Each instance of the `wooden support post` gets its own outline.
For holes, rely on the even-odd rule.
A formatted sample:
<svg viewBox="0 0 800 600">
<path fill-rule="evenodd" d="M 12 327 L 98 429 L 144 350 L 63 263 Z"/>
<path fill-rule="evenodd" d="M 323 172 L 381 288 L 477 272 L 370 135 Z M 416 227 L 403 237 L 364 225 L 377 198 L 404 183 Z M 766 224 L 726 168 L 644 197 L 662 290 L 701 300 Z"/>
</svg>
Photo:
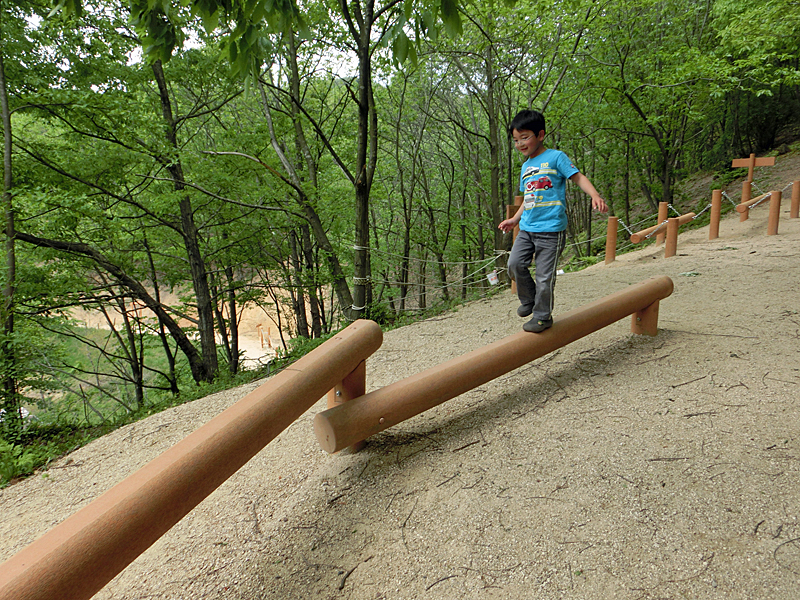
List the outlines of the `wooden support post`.
<svg viewBox="0 0 800 600">
<path fill-rule="evenodd" d="M 657 225 L 661 225 L 668 219 L 669 211 L 669 204 L 666 202 L 660 202 L 658 209 L 658 220 Z M 662 225 L 658 230 L 656 236 L 656 245 L 660 245 L 665 242 L 665 237 L 666 233 L 665 229 Z"/>
<path fill-rule="evenodd" d="M 782 191 L 770 191 L 770 205 L 768 221 L 767 235 L 777 235 L 779 222 Z"/>
<path fill-rule="evenodd" d="M 713 240 L 719 238 L 719 226 L 721 217 L 722 189 L 715 189 L 712 193 L 712 198 L 710 214 L 709 240 Z"/>
<path fill-rule="evenodd" d="M 552 327 L 539 334 L 521 332 L 507 337 L 412 376 L 315 415 L 314 428 L 318 442 L 325 451 L 332 453 L 386 429 L 477 387 L 587 335 L 648 307 L 670 295 L 673 290 L 673 281 L 668 277 L 662 276 L 639 283 L 556 317 Z M 651 322 L 652 308 L 646 321 Z"/>
<path fill-rule="evenodd" d="M 644 335 L 656 336 L 658 331 L 659 300 L 655 302 L 641 310 L 638 311 L 632 315 L 631 332 L 635 334 Z"/>
<path fill-rule="evenodd" d="M 605 265 L 615 262 L 615 257 L 617 241 L 618 223 L 619 218 L 615 216 L 611 216 L 608 218 L 606 243 L 605 252 Z"/>
<path fill-rule="evenodd" d="M 677 241 L 679 229 L 679 222 L 677 218 L 669 218 L 667 225 L 665 252 L 665 258 L 676 256 L 677 246 Z"/>
<path fill-rule="evenodd" d="M 791 203 L 790 212 L 790 218 L 800 218 L 800 180 L 795 180 L 793 183 Z"/>
<path fill-rule="evenodd" d="M 328 392 L 327 399 L 327 408 L 329 409 L 366 394 L 366 362 L 362 361 L 359 365 L 338 384 Z M 366 440 L 359 440 L 348 448 L 352 452 L 357 452 L 365 446 Z"/>
<path fill-rule="evenodd" d="M 740 206 L 736 208 L 740 213 L 740 222 L 748 221 L 749 215 L 749 210 L 740 210 L 738 209 L 746 205 L 751 199 L 752 189 L 752 185 L 750 181 L 743 181 L 742 192 L 740 202 Z"/>
</svg>

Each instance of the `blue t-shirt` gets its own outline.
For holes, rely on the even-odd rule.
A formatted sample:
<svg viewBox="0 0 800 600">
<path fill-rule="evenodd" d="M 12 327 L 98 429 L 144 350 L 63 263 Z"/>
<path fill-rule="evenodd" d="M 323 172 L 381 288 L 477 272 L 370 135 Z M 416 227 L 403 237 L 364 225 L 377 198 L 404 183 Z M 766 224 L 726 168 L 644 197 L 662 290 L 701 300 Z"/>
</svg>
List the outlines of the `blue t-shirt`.
<svg viewBox="0 0 800 600">
<path fill-rule="evenodd" d="M 567 226 L 565 199 L 566 180 L 580 171 L 571 162 L 564 152 L 553 149 L 546 149 L 543 153 L 533 158 L 527 159 L 521 169 L 520 184 L 525 208 L 519 224 L 521 230 L 531 232 L 563 232 Z"/>
</svg>

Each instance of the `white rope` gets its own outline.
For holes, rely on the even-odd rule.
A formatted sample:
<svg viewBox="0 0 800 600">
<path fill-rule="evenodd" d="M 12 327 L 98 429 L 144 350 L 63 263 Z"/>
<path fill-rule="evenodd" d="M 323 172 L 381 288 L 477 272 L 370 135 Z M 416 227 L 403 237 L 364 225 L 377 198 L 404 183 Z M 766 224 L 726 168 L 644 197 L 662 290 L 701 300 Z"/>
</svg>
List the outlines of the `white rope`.
<svg viewBox="0 0 800 600">
<path fill-rule="evenodd" d="M 410 281 L 406 282 L 385 280 L 381 280 L 381 283 L 398 286 L 402 285 L 415 286 L 420 286 L 424 285 L 429 289 L 434 291 L 457 286 L 480 272 L 496 260 L 496 256 L 492 258 L 482 261 L 482 266 L 474 271 L 458 279 L 452 281 L 443 286 L 433 285 Z"/>
<path fill-rule="evenodd" d="M 648 239 L 657 233 L 658 233 L 661 228 L 668 223 L 668 220 L 665 220 L 659 224 L 658 225 L 652 232 L 645 236 L 645 239 Z"/>
<path fill-rule="evenodd" d="M 485 259 L 479 259 L 471 261 L 442 261 L 426 259 L 422 259 L 409 256 L 407 258 L 406 256 L 382 250 L 373 249 L 372 252 L 377 254 L 399 258 L 414 262 L 429 264 L 444 265 L 453 266 L 478 264 L 484 262 Z M 502 255 L 503 253 L 507 253 L 507 251 L 495 251 L 498 255 Z"/>
<path fill-rule="evenodd" d="M 591 239 L 589 240 L 581 241 L 566 245 L 565 248 L 573 247 L 574 246 L 576 247 L 584 244 L 593 242 L 598 240 L 603 239 L 607 236 L 606 235 L 602 235 Z"/>
<path fill-rule="evenodd" d="M 728 195 L 726 191 L 724 191 L 723 189 L 722 194 L 725 198 L 729 200 L 729 201 L 734 207 L 737 206 L 737 203 Z"/>
<path fill-rule="evenodd" d="M 634 232 L 620 219 L 618 219 L 618 223 L 622 225 L 624 229 L 628 232 L 629 235 L 633 235 Z"/>
<path fill-rule="evenodd" d="M 629 234 L 629 235 L 633 235 L 634 232 L 632 228 L 637 227 L 655 217 L 657 218 L 657 215 L 651 215 L 642 219 L 636 223 L 633 223 L 629 228 L 620 218 L 619 221 Z"/>
<path fill-rule="evenodd" d="M 712 205 L 709 203 L 701 212 L 696 214 L 692 219 L 693 220 L 697 219 L 699 217 L 705 212 L 710 209 Z"/>
<path fill-rule="evenodd" d="M 770 198 L 772 194 L 770 193 L 769 193 L 749 207 L 751 209 L 755 208 L 762 203 Z"/>
</svg>

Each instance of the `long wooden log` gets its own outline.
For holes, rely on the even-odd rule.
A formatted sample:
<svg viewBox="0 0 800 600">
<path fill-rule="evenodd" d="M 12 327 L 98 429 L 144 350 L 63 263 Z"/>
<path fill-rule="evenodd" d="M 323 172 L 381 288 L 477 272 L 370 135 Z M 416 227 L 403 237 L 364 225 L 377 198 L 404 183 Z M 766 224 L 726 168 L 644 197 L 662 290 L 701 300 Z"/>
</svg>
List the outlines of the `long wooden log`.
<svg viewBox="0 0 800 600">
<path fill-rule="evenodd" d="M 672 294 L 673 282 L 669 277 L 663 276 L 641 282 L 557 317 L 551 328 L 537 334 L 523 332 L 515 334 L 390 385 L 317 414 L 314 420 L 315 435 L 322 448 L 331 454 L 412 417 L 619 320 L 629 315 L 634 315 L 632 329 L 636 332 L 656 333 L 652 325 L 641 329 L 642 321 L 656 322 L 658 301 Z"/>
<path fill-rule="evenodd" d="M 352 371 L 382 344 L 381 328 L 373 321 L 359 320 L 246 396 L 241 400 L 12 557 L 0 566 L 0 600 L 83 600 L 91 597 L 229 477 Z"/>
<path fill-rule="evenodd" d="M 662 228 L 666 234 L 666 228 L 667 224 L 662 221 L 660 223 L 635 233 L 631 235 L 630 240 L 633 243 L 640 243 L 646 239 L 655 231 Z M 696 215 L 692 212 L 677 217 L 678 224 L 682 225 L 692 220 Z"/>
</svg>

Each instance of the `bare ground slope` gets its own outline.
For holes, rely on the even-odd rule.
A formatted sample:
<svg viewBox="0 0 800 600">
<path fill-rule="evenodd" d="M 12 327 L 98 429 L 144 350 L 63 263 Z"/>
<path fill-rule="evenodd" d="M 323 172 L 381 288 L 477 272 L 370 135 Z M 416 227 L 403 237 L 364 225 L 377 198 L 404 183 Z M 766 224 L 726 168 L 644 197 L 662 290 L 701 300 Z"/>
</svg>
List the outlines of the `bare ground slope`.
<svg viewBox="0 0 800 600">
<path fill-rule="evenodd" d="M 323 400 L 289 428 L 98 594 L 97 599 L 383 599 L 592 598 L 744 598 L 795 599 L 800 592 L 800 237 L 800 219 L 790 221 L 785 198 L 779 235 L 766 237 L 766 205 L 741 224 L 735 216 L 723 220 L 720 239 L 708 242 L 706 228 L 681 235 L 677 258 L 663 259 L 663 249 L 651 247 L 620 257 L 616 263 L 559 277 L 556 315 L 652 276 L 668 275 L 675 281 L 675 294 L 662 302 L 658 337 L 632 336 L 628 318 L 370 439 L 359 454 L 326 455 L 316 444 L 311 423 Z M 119 430 L 82 448 L 38 475 L 0 491 L 0 559 L 7 558 L 250 391 L 251 385 L 175 408 Z M 368 388 L 375 389 L 520 330 L 514 296 L 504 293 L 443 316 L 387 333 L 382 347 L 367 363 Z"/>
</svg>

